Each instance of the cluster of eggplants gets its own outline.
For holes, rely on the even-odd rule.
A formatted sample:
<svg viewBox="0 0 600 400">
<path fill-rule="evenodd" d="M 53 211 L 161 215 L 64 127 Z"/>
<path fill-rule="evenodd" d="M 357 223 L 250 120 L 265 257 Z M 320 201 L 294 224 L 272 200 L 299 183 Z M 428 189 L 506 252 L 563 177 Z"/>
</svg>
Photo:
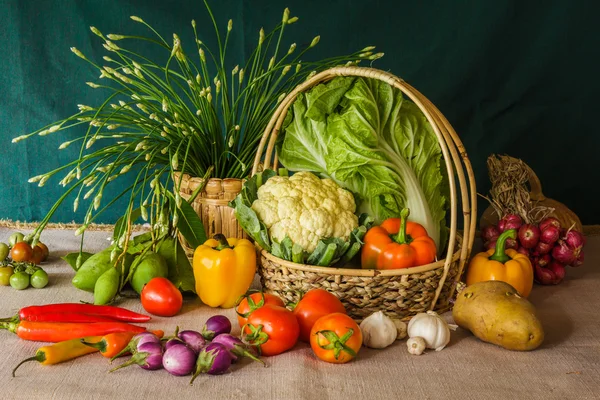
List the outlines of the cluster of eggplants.
<svg viewBox="0 0 600 400">
<path fill-rule="evenodd" d="M 564 279 L 566 272 L 566 266 L 579 267 L 584 263 L 584 253 L 583 249 L 586 240 L 582 233 L 571 228 L 562 227 L 559 221 L 553 217 L 545 218 L 537 224 L 524 223 L 520 216 L 513 214 L 508 214 L 501 219 L 497 225 L 488 225 L 482 229 L 481 234 L 486 250 L 495 248 L 496 241 L 499 235 L 506 230 L 511 229 L 518 230 L 517 239 L 508 238 L 506 242 L 506 248 L 512 248 L 523 254 L 528 256 L 534 269 L 535 281 L 541 284 L 558 284 Z"/>
<path fill-rule="evenodd" d="M 144 332 L 134 336 L 126 348 L 117 355 L 111 361 L 124 354 L 131 353 L 131 358 L 124 363 L 114 368 L 110 372 L 135 364 L 146 370 L 155 370 L 163 368 L 172 375 L 179 376 L 193 375 L 190 384 L 201 374 L 219 375 L 227 372 L 232 364 L 242 357 L 247 357 L 264 364 L 257 356 L 256 350 L 231 334 L 231 323 L 228 318 L 222 315 L 218 315 L 208 318 L 201 332 L 190 330 L 181 331 L 177 328 L 174 335 L 162 340 L 152 333 Z"/>
</svg>

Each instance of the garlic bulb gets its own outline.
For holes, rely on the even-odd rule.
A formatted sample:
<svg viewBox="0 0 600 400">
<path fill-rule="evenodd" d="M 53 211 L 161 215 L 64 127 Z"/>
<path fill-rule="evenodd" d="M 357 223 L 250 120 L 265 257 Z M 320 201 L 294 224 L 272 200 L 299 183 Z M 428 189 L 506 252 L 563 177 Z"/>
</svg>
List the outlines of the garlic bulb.
<svg viewBox="0 0 600 400">
<path fill-rule="evenodd" d="M 407 330 L 409 338 L 417 337 L 421 337 L 425 340 L 427 348 L 434 349 L 438 351 L 442 350 L 450 341 L 450 330 L 445 320 L 434 311 L 427 311 L 427 313 L 420 313 L 414 316 L 410 321 Z"/>
<path fill-rule="evenodd" d="M 384 348 L 392 344 L 396 340 L 397 334 L 396 324 L 381 311 L 377 311 L 366 318 L 361 322 L 360 327 L 363 337 L 363 343 L 366 347 L 375 348 Z"/>
<path fill-rule="evenodd" d="M 407 335 L 407 325 L 404 321 L 397 319 L 392 319 L 392 320 L 396 327 L 397 333 L 397 335 L 396 340 L 400 340 L 405 338 Z"/>
<path fill-rule="evenodd" d="M 407 345 L 408 351 L 410 354 L 417 355 L 421 355 L 426 347 L 426 343 L 424 339 L 421 337 L 412 337 L 407 340 Z"/>
</svg>

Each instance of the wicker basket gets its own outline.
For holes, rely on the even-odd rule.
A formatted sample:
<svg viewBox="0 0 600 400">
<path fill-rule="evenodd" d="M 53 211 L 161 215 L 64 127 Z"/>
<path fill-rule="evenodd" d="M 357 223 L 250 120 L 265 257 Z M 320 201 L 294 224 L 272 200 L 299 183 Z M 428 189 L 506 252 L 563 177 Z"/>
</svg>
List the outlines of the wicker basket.
<svg viewBox="0 0 600 400">
<path fill-rule="evenodd" d="M 241 179 L 229 178 L 224 179 L 214 178 L 210 178 L 204 188 L 191 204 L 193 208 L 201 219 L 208 238 L 217 233 L 222 233 L 227 237 L 246 238 L 247 236 L 236 220 L 233 208 L 228 206 L 229 201 L 235 198 L 241 190 L 243 181 Z M 194 177 L 187 174 L 183 174 L 180 187 L 180 194 L 184 199 L 188 200 L 193 192 L 203 184 L 203 179 Z M 194 250 L 184 238 L 180 235 L 180 241 L 188 257 L 192 257 Z M 174 175 L 176 182 L 180 177 L 180 173 L 176 172 Z"/>
<path fill-rule="evenodd" d="M 381 310 L 391 317 L 408 319 L 417 313 L 428 310 L 445 311 L 451 309 L 455 288 L 472 249 L 476 222 L 476 190 L 472 168 L 463 145 L 448 121 L 432 103 L 415 89 L 393 75 L 376 69 L 359 67 L 337 67 L 322 72 L 296 87 L 281 103 L 270 120 L 259 145 L 251 174 L 257 173 L 261 160 L 263 169 L 275 169 L 278 165 L 277 155 L 274 150 L 277 137 L 289 108 L 299 93 L 339 76 L 354 76 L 381 80 L 400 90 L 420 108 L 430 123 L 438 138 L 449 177 L 450 199 L 450 232 L 446 257 L 438 262 L 414 268 L 382 271 L 344 268 L 339 269 L 298 264 L 280 259 L 259 248 L 259 273 L 263 289 L 290 301 L 297 301 L 299 294 L 313 288 L 323 288 L 335 294 L 347 308 L 348 314 L 359 321 L 374 312 Z M 464 226 L 462 237 L 457 233 L 458 199 L 457 188 L 460 196 Z"/>
</svg>

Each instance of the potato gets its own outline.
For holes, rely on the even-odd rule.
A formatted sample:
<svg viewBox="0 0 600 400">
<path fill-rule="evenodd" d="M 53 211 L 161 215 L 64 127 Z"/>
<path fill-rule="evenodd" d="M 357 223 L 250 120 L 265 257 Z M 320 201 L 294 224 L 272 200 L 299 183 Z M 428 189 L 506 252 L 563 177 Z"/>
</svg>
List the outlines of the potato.
<svg viewBox="0 0 600 400">
<path fill-rule="evenodd" d="M 511 285 L 501 281 L 486 281 L 473 284 L 467 287 L 458 295 L 453 308 L 453 317 L 457 325 L 472 332 L 480 340 L 497 345 L 510 350 L 526 351 L 535 349 L 541 345 L 544 339 L 544 333 L 542 325 L 536 314 L 535 307 L 525 298 L 521 297 Z"/>
</svg>

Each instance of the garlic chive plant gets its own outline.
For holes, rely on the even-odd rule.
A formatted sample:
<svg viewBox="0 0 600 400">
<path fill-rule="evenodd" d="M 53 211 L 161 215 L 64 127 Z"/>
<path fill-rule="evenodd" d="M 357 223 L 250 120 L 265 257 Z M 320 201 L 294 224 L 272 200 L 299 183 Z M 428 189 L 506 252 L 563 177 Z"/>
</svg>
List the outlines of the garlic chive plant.
<svg viewBox="0 0 600 400">
<path fill-rule="evenodd" d="M 222 32 L 206 0 L 205 7 L 212 21 L 218 45 L 216 51 L 209 49 L 199 38 L 195 21 L 190 22 L 195 39 L 190 51 L 175 33 L 169 42 L 140 17 L 132 16 L 132 20 L 145 26 L 151 33 L 150 37 L 103 33 L 93 26 L 90 30 L 101 39 L 108 53 L 99 64 L 74 47 L 71 52 L 97 68 L 100 74 L 97 82 L 86 82 L 91 88 L 108 92 L 105 100 L 98 106 L 78 105 L 78 113 L 28 134 L 16 137 L 13 143 L 36 135 L 43 136 L 72 128 L 85 129 L 85 133 L 60 145 L 59 150 L 77 144 L 80 148 L 78 158 L 45 174 L 29 179 L 42 187 L 51 177 L 62 174 L 60 182 L 66 189 L 32 235 L 36 241 L 56 209 L 70 193 L 77 192 L 72 209 L 77 210 L 84 199 L 89 201 L 83 225 L 76 233 L 81 234 L 94 219 L 122 196 L 129 195 L 129 204 L 123 215 L 129 222 L 137 212 L 144 219 L 150 221 L 152 227 L 177 226 L 182 202 L 178 189 L 179 182 L 172 182 L 173 173 L 179 171 L 196 177 L 243 178 L 249 173 L 258 143 L 275 107 L 291 89 L 317 72 L 333 66 L 381 58 L 382 53 L 373 53 L 374 47 L 370 46 L 351 54 L 310 62 L 300 61 L 306 52 L 318 44 L 319 35 L 302 49 L 294 43 L 285 49 L 282 39 L 285 31 L 299 19 L 285 9 L 281 22 L 268 34 L 262 28 L 258 34 L 256 47 L 245 62 L 233 67 L 226 65 L 226 54 L 234 24 L 230 19 Z M 136 173 L 130 184 L 116 199 L 103 198 L 104 189 L 113 181 L 128 173 Z M 156 56 L 164 53 L 165 65 L 136 53 L 129 45 L 139 41 L 148 42 L 159 47 Z"/>
</svg>

